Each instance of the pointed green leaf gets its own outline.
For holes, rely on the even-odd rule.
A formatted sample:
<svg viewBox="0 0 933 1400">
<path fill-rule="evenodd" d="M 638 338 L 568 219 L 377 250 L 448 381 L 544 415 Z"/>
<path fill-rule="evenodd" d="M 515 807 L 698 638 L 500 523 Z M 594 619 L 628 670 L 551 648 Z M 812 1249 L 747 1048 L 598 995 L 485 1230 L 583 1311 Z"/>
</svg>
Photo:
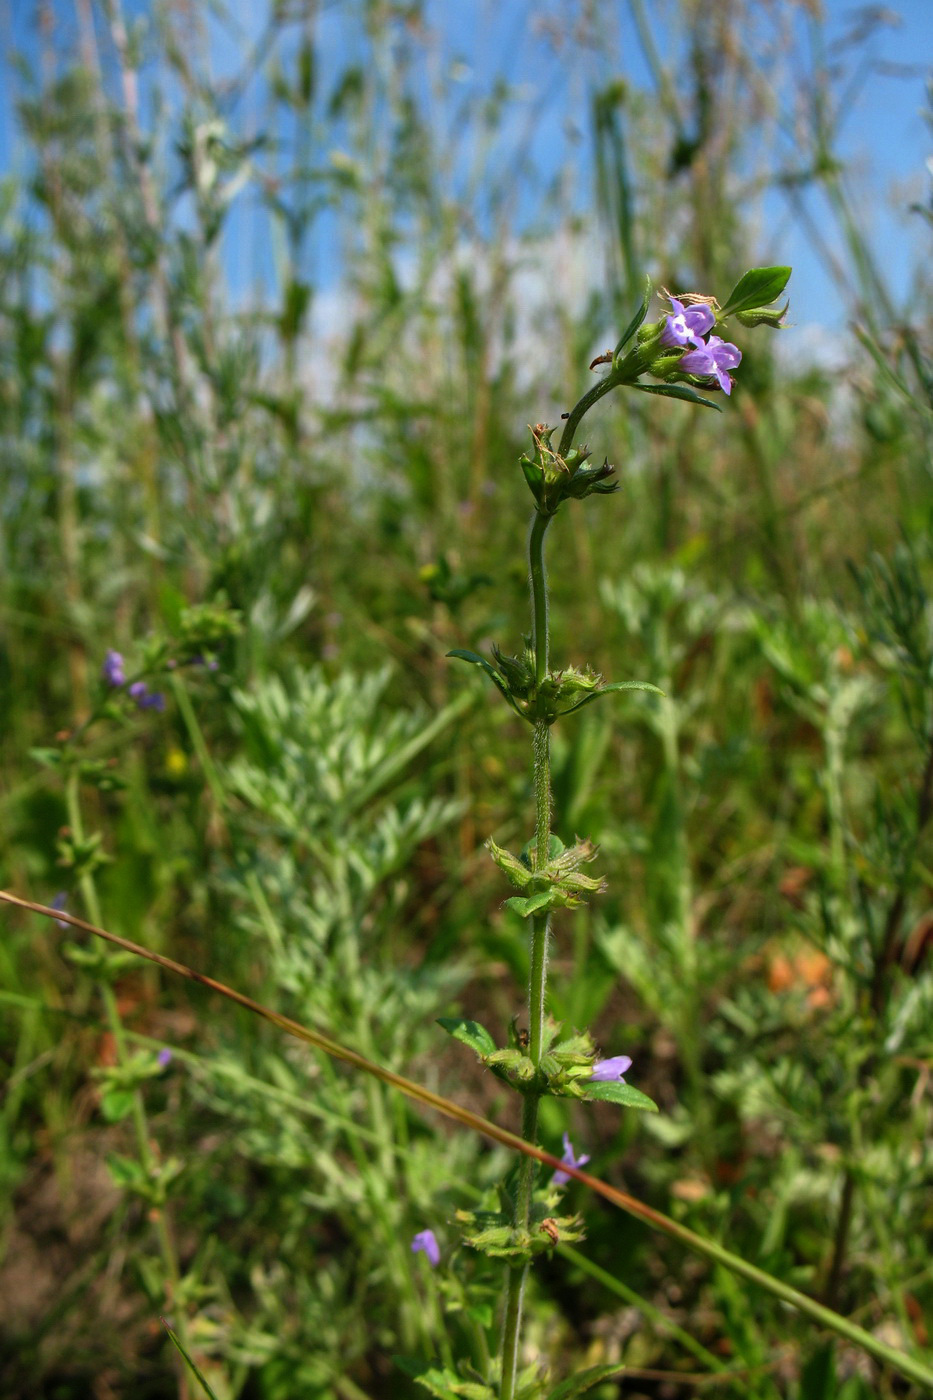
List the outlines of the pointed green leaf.
<svg viewBox="0 0 933 1400">
<path fill-rule="evenodd" d="M 446 1018 L 437 1018 L 437 1023 L 455 1039 L 468 1046 L 483 1058 L 495 1052 L 497 1046 L 490 1033 L 478 1022 L 462 1018 Z"/>
<path fill-rule="evenodd" d="M 656 395 L 674 398 L 711 408 L 721 412 L 721 405 L 702 397 L 687 385 L 671 384 L 652 385 L 639 383 L 633 383 L 625 387 Z"/>
<path fill-rule="evenodd" d="M 652 683 L 633 681 L 626 682 L 611 682 L 601 686 L 598 693 L 635 690 L 644 691 L 663 696 L 666 693 Z"/>
<path fill-rule="evenodd" d="M 454 649 L 447 653 L 446 657 L 461 659 L 471 664 L 481 666 L 493 680 L 499 681 L 498 674 L 488 660 L 479 654 L 467 649 Z"/>
<path fill-rule="evenodd" d="M 145 1170 L 137 1160 L 114 1154 L 109 1154 L 107 1158 L 107 1165 L 111 1178 L 119 1190 L 136 1191 L 145 1190 L 148 1184 L 148 1180 Z"/>
<path fill-rule="evenodd" d="M 523 718 L 527 718 L 518 707 L 500 675 L 486 658 L 470 650 L 464 649 L 455 649 L 445 654 L 450 658 L 461 659 L 473 665 L 479 665 L 494 683 L 513 710 Z"/>
<path fill-rule="evenodd" d="M 572 706 L 562 712 L 564 714 L 569 714 L 598 699 L 603 695 L 610 692 L 627 691 L 643 691 L 663 696 L 666 693 L 650 683 L 632 681 L 611 683 L 602 686 L 596 691 L 589 694 Z"/>
<path fill-rule="evenodd" d="M 548 1393 L 546 1400 L 574 1400 L 591 1389 L 602 1380 L 610 1376 L 619 1374 L 625 1370 L 624 1364 L 615 1363 L 598 1365 L 569 1378 Z"/>
<path fill-rule="evenodd" d="M 512 897 L 505 901 L 505 906 L 518 914 L 524 919 L 550 905 L 552 897 L 552 891 L 543 891 L 533 896 L 527 897 Z"/>
<path fill-rule="evenodd" d="M 163 1316 L 161 1320 L 170 1339 L 183 1358 L 187 1365 L 202 1387 L 209 1400 L 217 1400 L 216 1395 L 201 1372 L 184 1347 L 176 1334 Z"/>
<path fill-rule="evenodd" d="M 624 347 L 633 336 L 645 320 L 653 289 L 650 278 L 646 278 L 646 288 L 642 303 L 619 340 L 614 351 L 614 360 L 618 357 Z"/>
<path fill-rule="evenodd" d="M 658 1107 L 648 1096 L 631 1086 L 618 1082 L 609 1081 L 605 1082 L 597 1081 L 586 1085 L 586 1096 L 588 1100 L 596 1100 L 609 1102 L 622 1106 L 645 1111 L 658 1112 Z"/>
<path fill-rule="evenodd" d="M 542 491 L 543 475 L 540 468 L 526 457 L 524 455 L 520 460 L 520 464 L 527 483 L 536 501 L 540 504 Z"/>
<path fill-rule="evenodd" d="M 745 273 L 734 288 L 720 314 L 720 320 L 741 310 L 764 307 L 775 300 L 783 292 L 792 270 L 789 266 L 774 266 L 752 269 Z"/>
<path fill-rule="evenodd" d="M 742 326 L 753 328 L 760 325 L 766 325 L 773 329 L 783 328 L 785 317 L 789 308 L 789 301 L 785 301 L 783 307 L 775 308 L 761 307 L 735 313 Z"/>
<path fill-rule="evenodd" d="M 400 1370 L 441 1400 L 495 1400 L 494 1392 L 486 1385 L 464 1379 L 453 1370 L 448 1368 L 441 1369 L 410 1357 L 395 1355 L 392 1361 Z"/>
</svg>

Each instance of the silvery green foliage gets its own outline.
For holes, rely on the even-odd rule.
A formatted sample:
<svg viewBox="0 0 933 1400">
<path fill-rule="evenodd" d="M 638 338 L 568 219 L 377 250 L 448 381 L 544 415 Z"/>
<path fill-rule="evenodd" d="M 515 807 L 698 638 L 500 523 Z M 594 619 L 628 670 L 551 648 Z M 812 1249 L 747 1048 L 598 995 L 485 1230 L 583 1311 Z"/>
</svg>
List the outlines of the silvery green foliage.
<svg viewBox="0 0 933 1400">
<path fill-rule="evenodd" d="M 433 737 L 449 727 L 451 711 L 428 723 L 422 710 L 388 701 L 389 671 L 330 679 L 318 668 L 296 669 L 284 679 L 272 677 L 233 697 L 243 734 L 243 755 L 230 762 L 224 778 L 240 805 L 233 823 L 235 858 L 223 881 L 240 925 L 256 940 L 257 962 L 272 989 L 264 997 L 285 1012 L 327 1029 L 385 1065 L 414 1067 L 431 1039 L 433 1018 L 462 978 L 462 969 L 446 959 L 443 968 L 418 968 L 397 957 L 397 921 L 410 894 L 409 872 L 416 849 L 441 831 L 461 810 L 454 800 L 418 796 L 416 759 Z M 283 1289 L 259 1286 L 272 1275 L 257 1264 L 255 1306 L 235 1330 L 245 1351 L 263 1350 L 262 1338 L 293 1334 L 295 1359 L 309 1376 L 336 1375 L 370 1343 L 351 1323 L 362 1292 L 384 1304 L 395 1297 L 399 1329 L 392 1344 L 412 1348 L 427 1343 L 427 1315 L 413 1304 L 411 1237 L 413 1224 L 451 1180 L 470 1179 L 477 1145 L 460 1134 L 439 1153 L 433 1133 L 379 1085 L 309 1055 L 305 1048 L 279 1037 L 222 1055 L 214 1073 L 200 1076 L 200 1092 L 207 1103 L 235 1127 L 237 1151 L 279 1174 L 298 1172 L 302 1185 L 281 1192 L 291 1275 Z M 349 1240 L 344 1261 L 316 1259 L 310 1210 L 337 1223 Z M 327 1327 L 314 1326 L 317 1309 L 295 1308 L 302 1273 L 314 1273 L 316 1297 L 328 1295 Z M 256 1091 L 258 1080 L 275 1085 L 271 1095 Z"/>
<path fill-rule="evenodd" d="M 693 882 L 687 826 L 699 796 L 704 765 L 717 761 L 716 740 L 703 713 L 708 691 L 694 680 L 689 689 L 679 683 L 680 670 L 689 654 L 715 631 L 724 648 L 744 627 L 737 608 L 691 581 L 680 567 L 638 564 L 622 579 L 605 580 L 600 590 L 604 604 L 617 619 L 626 652 L 654 676 L 665 694 L 634 699 L 629 710 L 651 737 L 659 767 L 642 827 L 630 837 L 629 844 L 640 852 L 647 866 L 643 926 L 597 924 L 596 941 L 608 964 L 633 985 L 647 1005 L 679 1039 L 696 1035 L 695 1012 L 687 1011 L 699 988 L 714 980 L 723 954 L 712 941 L 696 939 L 693 905 Z M 690 746 L 683 745 L 684 733 L 690 734 Z"/>
</svg>

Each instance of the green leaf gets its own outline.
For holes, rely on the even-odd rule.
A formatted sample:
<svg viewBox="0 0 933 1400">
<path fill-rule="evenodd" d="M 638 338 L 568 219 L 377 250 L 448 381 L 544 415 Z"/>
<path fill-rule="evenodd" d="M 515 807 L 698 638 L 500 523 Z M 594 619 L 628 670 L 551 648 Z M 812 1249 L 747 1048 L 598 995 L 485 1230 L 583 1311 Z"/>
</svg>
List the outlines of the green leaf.
<svg viewBox="0 0 933 1400">
<path fill-rule="evenodd" d="M 60 749 L 37 747 L 29 749 L 28 753 L 31 758 L 45 767 L 53 768 L 61 766 L 62 757 L 62 753 Z"/>
<path fill-rule="evenodd" d="M 592 1388 L 602 1380 L 612 1375 L 617 1375 L 626 1369 L 624 1364 L 603 1364 L 586 1370 L 564 1381 L 548 1394 L 545 1400 L 573 1400 Z"/>
<path fill-rule="evenodd" d="M 734 288 L 720 314 L 720 320 L 741 310 L 764 307 L 775 300 L 783 291 L 791 274 L 792 269 L 788 266 L 774 266 L 748 270 Z"/>
<path fill-rule="evenodd" d="M 635 314 L 615 347 L 613 359 L 617 358 L 625 346 L 645 320 L 653 289 L 650 278 L 646 278 L 646 289 L 641 306 Z"/>
<path fill-rule="evenodd" d="M 109 1154 L 107 1158 L 107 1166 L 112 1180 L 118 1189 L 130 1191 L 145 1191 L 148 1187 L 148 1179 L 144 1169 L 138 1161 L 118 1154 Z"/>
<path fill-rule="evenodd" d="M 721 412 L 721 405 L 702 397 L 694 390 L 688 386 L 673 384 L 652 385 L 635 382 L 625 387 L 656 395 L 674 398 L 711 408 Z"/>
<path fill-rule="evenodd" d="M 490 1033 L 478 1022 L 462 1018 L 437 1018 L 437 1023 L 455 1039 L 468 1046 L 483 1058 L 495 1052 L 497 1047 Z"/>
<path fill-rule="evenodd" d="M 830 1340 L 819 1348 L 810 1358 L 802 1370 L 799 1383 L 798 1400 L 835 1400 L 837 1393 L 833 1342 Z"/>
<path fill-rule="evenodd" d="M 602 686 L 596 691 L 589 694 L 572 706 L 562 712 L 564 715 L 569 714 L 598 699 L 603 695 L 610 692 L 629 691 L 642 691 L 664 696 L 665 692 L 651 683 L 633 681 L 610 683 Z"/>
<path fill-rule="evenodd" d="M 465 1307 L 464 1312 L 468 1317 L 482 1327 L 488 1329 L 494 1325 L 495 1317 L 495 1311 L 492 1303 L 480 1301 L 471 1304 Z"/>
<path fill-rule="evenodd" d="M 208 1383 L 206 1379 L 186 1350 L 178 1337 L 165 1318 L 160 1318 L 170 1339 L 185 1361 L 187 1365 L 202 1387 L 209 1400 L 217 1400 L 217 1396 Z"/>
<path fill-rule="evenodd" d="M 629 1085 L 614 1081 L 598 1082 L 586 1084 L 586 1096 L 588 1100 L 596 1100 L 610 1102 L 621 1106 L 658 1113 L 657 1105 L 645 1094 Z"/>
<path fill-rule="evenodd" d="M 553 891 L 544 891 L 529 897 L 514 896 L 505 901 L 505 907 L 510 909 L 521 917 L 526 918 L 551 904 Z"/>
<path fill-rule="evenodd" d="M 115 1123 L 124 1119 L 132 1112 L 134 1104 L 134 1094 L 131 1089 L 106 1089 L 101 1098 L 100 1104 L 102 1115 L 108 1123 Z"/>
<path fill-rule="evenodd" d="M 465 649 L 455 649 L 445 654 L 450 658 L 461 659 L 473 665 L 479 665 L 494 683 L 513 710 L 523 718 L 527 718 L 518 707 L 500 675 L 488 660 L 475 652 Z"/>
<path fill-rule="evenodd" d="M 611 682 L 601 686 L 597 694 L 616 691 L 641 690 L 664 696 L 665 692 L 652 683 L 633 681 L 625 682 Z"/>
<path fill-rule="evenodd" d="M 470 650 L 457 648 L 447 653 L 446 657 L 461 659 L 471 664 L 481 666 L 494 681 L 500 682 L 498 674 L 488 660 L 482 656 Z"/>
<path fill-rule="evenodd" d="M 432 1367 L 419 1370 L 401 1358 L 395 1357 L 396 1364 L 439 1400 L 495 1400 L 495 1393 L 487 1386 L 480 1383 L 465 1381 L 455 1372 L 446 1369 L 442 1370 Z"/>
</svg>

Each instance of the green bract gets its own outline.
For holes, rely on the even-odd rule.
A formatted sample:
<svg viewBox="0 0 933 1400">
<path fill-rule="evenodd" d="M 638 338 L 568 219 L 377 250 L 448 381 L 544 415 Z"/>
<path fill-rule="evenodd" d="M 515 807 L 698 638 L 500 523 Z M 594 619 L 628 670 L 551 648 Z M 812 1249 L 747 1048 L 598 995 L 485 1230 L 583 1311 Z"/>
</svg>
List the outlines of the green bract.
<svg viewBox="0 0 933 1400">
<path fill-rule="evenodd" d="M 562 715 L 570 714 L 608 693 L 639 690 L 661 695 L 662 691 L 651 683 L 638 681 L 604 682 L 598 674 L 569 667 L 560 672 L 548 673 L 539 685 L 535 682 L 533 652 L 526 651 L 524 658 L 507 656 L 496 648 L 494 654 L 497 666 L 476 652 L 458 648 L 447 653 L 448 657 L 460 659 L 481 667 L 513 710 L 531 724 L 542 721 L 549 725 Z"/>
<path fill-rule="evenodd" d="M 555 429 L 539 423 L 531 430 L 534 443 L 533 455 L 522 454 L 520 464 L 539 511 L 547 515 L 554 514 L 563 500 L 570 498 L 581 499 L 592 493 L 609 494 L 618 489 L 618 483 L 609 480 L 615 469 L 605 460 L 601 466 L 586 466 L 591 453 L 585 448 L 571 448 L 564 457 L 550 446 Z"/>
</svg>

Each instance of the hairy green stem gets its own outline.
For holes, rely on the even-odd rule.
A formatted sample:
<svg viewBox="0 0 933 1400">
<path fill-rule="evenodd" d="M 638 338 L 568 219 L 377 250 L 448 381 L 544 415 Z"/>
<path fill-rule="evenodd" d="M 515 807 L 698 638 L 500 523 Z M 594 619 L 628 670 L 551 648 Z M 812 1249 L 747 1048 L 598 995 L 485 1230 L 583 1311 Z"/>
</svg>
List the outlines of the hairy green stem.
<svg viewBox="0 0 933 1400">
<path fill-rule="evenodd" d="M 533 635 L 535 659 L 535 684 L 540 687 L 547 674 L 549 657 L 547 584 L 544 560 L 544 537 L 552 516 L 535 510 L 529 541 L 529 556 L 533 622 Z"/>
<path fill-rule="evenodd" d="M 558 456 L 565 457 L 570 449 L 579 423 L 592 406 L 601 398 L 623 382 L 622 378 L 616 371 L 612 371 L 599 381 L 581 398 L 568 415 L 558 449 Z"/>
<path fill-rule="evenodd" d="M 500 1394 L 503 1400 L 513 1400 L 517 1380 L 522 1311 L 528 1264 L 523 1264 L 518 1267 L 509 1267 L 506 1290 L 506 1305 L 503 1331 L 501 1381 Z"/>
<path fill-rule="evenodd" d="M 540 686 L 548 674 L 548 610 L 543 538 L 552 517 L 535 511 L 529 541 L 529 555 L 534 633 L 536 685 Z M 528 1002 L 529 1024 L 529 1056 L 536 1068 L 540 1063 L 543 1049 L 547 968 L 548 914 L 539 914 L 532 917 Z M 529 1267 L 527 1262 L 508 1268 L 503 1334 L 500 1394 L 503 1400 L 513 1400 L 516 1386 L 524 1291 Z M 548 862 L 551 818 L 549 722 L 541 718 L 535 722 L 533 744 L 533 781 L 536 814 L 534 865 L 537 870 Z M 527 1232 L 537 1163 L 527 1156 L 519 1168 L 514 1224 L 517 1231 Z M 522 1140 L 536 1146 L 539 1094 L 531 1092 L 524 1097 L 522 1119 Z"/>
</svg>

